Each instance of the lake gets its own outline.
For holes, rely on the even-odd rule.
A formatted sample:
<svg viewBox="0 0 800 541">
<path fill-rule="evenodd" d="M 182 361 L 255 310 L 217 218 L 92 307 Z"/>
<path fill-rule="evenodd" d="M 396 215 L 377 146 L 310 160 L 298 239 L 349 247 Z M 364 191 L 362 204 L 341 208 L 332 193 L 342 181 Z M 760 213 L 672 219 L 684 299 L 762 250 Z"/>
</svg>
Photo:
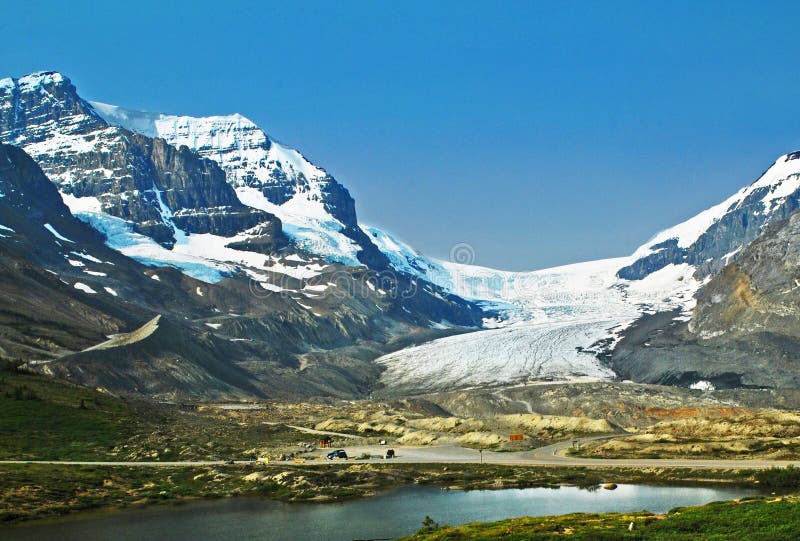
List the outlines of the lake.
<svg viewBox="0 0 800 541">
<path fill-rule="evenodd" d="M 351 541 L 355 539 L 385 539 L 410 534 L 418 529 L 427 514 L 439 523 L 454 525 L 476 521 L 490 521 L 513 517 L 557 515 L 578 512 L 619 512 L 645 510 L 660 514 L 678 506 L 693 505 L 754 495 L 757 491 L 732 487 L 685 487 L 638 485 L 620 485 L 616 490 L 586 490 L 575 487 L 458 491 L 446 491 L 433 487 L 402 487 L 371 498 L 335 503 L 283 503 L 251 498 L 241 498 L 188 503 L 184 505 L 138 508 L 112 512 L 92 512 L 56 519 L 0 528 L 0 537 L 7 541 L 29 540 L 34 541 L 137 541 L 142 539 L 183 541 L 189 539 L 196 541 L 232 539 L 280 541 Z"/>
</svg>

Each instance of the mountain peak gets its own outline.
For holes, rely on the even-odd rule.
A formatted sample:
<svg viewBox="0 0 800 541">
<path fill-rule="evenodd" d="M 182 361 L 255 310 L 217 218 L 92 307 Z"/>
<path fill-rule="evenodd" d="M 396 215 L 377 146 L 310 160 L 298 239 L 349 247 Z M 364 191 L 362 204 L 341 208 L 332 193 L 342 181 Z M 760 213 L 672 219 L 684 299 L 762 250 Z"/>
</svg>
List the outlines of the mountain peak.
<svg viewBox="0 0 800 541">
<path fill-rule="evenodd" d="M 31 73 L 18 78 L 7 77 L 9 78 L 0 79 L 0 88 L 7 86 L 12 86 L 15 82 L 21 86 L 34 86 L 50 84 L 63 84 L 61 83 L 71 84 L 71 80 L 58 71 L 46 70 Z"/>
<path fill-rule="evenodd" d="M 239 113 L 224 115 L 214 115 L 199 117 L 170 114 L 159 112 L 136 110 L 92 100 L 90 104 L 105 121 L 112 125 L 117 126 L 151 137 L 160 137 L 166 139 L 174 144 L 182 144 L 171 139 L 178 138 L 178 133 L 170 138 L 170 133 L 177 132 L 188 137 L 193 137 L 199 134 L 211 132 L 217 133 L 237 130 L 251 131 L 258 145 L 263 145 L 267 143 L 269 138 L 253 121 Z"/>
</svg>

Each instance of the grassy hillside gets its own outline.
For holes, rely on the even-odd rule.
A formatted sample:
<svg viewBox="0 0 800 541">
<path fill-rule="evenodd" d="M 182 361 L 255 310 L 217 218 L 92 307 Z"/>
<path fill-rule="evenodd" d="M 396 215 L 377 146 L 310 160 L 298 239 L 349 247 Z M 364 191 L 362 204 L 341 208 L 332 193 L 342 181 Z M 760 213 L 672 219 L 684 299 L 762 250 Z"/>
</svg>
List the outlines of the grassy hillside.
<svg viewBox="0 0 800 541">
<path fill-rule="evenodd" d="M 0 374 L 0 460 L 206 460 L 241 459 L 267 452 L 289 448 L 305 436 L 283 424 L 267 424 L 250 420 L 236 413 L 218 410 L 184 411 L 175 406 L 120 398 L 46 377 L 3 370 Z"/>
<path fill-rule="evenodd" d="M 7 372 L 0 372 L 0 459 L 98 459 L 107 456 L 113 447 L 142 429 L 143 425 L 153 423 L 155 419 L 143 415 L 136 407 L 122 400 L 91 390 L 37 376 Z"/>
</svg>

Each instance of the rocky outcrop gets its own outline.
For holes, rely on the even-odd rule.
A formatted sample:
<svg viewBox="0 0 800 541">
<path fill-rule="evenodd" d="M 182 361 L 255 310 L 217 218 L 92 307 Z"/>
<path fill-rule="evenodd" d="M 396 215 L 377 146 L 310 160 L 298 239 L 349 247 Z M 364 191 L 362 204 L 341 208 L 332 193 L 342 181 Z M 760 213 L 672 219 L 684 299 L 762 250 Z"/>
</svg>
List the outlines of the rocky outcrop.
<svg viewBox="0 0 800 541">
<path fill-rule="evenodd" d="M 247 194 L 247 202 L 259 208 L 268 207 L 289 225 L 303 230 L 316 229 L 321 233 L 316 243 L 318 249 L 332 234 L 350 239 L 358 248 L 355 261 L 346 261 L 336 258 L 341 240 L 336 241 L 327 255 L 342 263 L 363 264 L 374 270 L 385 270 L 389 268 L 389 260 L 374 244 L 358 225 L 355 202 L 348 190 L 323 169 L 314 165 L 299 152 L 284 146 L 273 140 L 253 122 L 239 114 L 205 117 L 192 117 L 143 112 L 95 102 L 94 106 L 108 122 L 150 136 L 162 138 L 175 147 L 188 147 L 200 155 L 217 162 L 226 173 L 228 182 L 237 190 L 256 190 L 258 197 Z"/>
<path fill-rule="evenodd" d="M 0 80 L 0 133 L 5 140 L 25 140 L 31 143 L 40 142 L 51 137 L 54 124 L 60 124 L 63 134 L 81 134 L 103 129 L 108 125 L 96 114 L 91 106 L 78 95 L 69 79 L 56 72 L 40 72 L 17 79 L 6 78 Z"/>
<path fill-rule="evenodd" d="M 728 335 L 741 336 L 764 333 L 800 340 L 800 213 L 793 213 L 788 220 L 773 224 L 766 232 L 743 251 L 736 263 L 727 266 L 725 270 L 697 293 L 697 306 L 688 329 L 702 340 L 720 338 Z"/>
<path fill-rule="evenodd" d="M 658 314 L 645 317 L 630 329 L 611 355 L 611 367 L 622 377 L 645 382 L 724 388 L 732 387 L 796 388 L 800 385 L 800 242 L 800 213 L 796 212 L 786 220 L 771 224 L 764 233 L 739 254 L 736 262 L 729 264 L 697 292 L 697 304 L 689 322 L 674 319 L 677 314 Z"/>
<path fill-rule="evenodd" d="M 26 149 L 66 196 L 96 199 L 98 210 L 133 223 L 134 230 L 149 236 L 166 247 L 171 247 L 176 241 L 176 227 L 187 233 L 212 233 L 223 236 L 231 236 L 261 224 L 272 234 L 271 243 L 279 246 L 283 240 L 280 222 L 273 214 L 242 205 L 226 178 L 225 173 L 214 161 L 202 158 L 186 147 L 176 148 L 161 139 L 155 139 L 107 124 L 79 95 L 69 79 L 57 73 L 39 73 L 18 79 L 3 79 L 0 83 L 0 140 Z"/>
</svg>

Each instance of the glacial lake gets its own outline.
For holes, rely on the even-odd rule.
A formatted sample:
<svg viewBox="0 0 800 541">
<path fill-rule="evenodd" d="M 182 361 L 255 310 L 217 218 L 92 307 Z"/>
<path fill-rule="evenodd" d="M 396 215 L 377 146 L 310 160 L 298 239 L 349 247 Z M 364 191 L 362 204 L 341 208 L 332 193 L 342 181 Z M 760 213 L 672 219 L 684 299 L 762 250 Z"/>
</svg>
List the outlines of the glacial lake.
<svg viewBox="0 0 800 541">
<path fill-rule="evenodd" d="M 678 506 L 699 505 L 714 501 L 727 500 L 758 494 L 755 490 L 731 487 L 689 487 L 634 485 L 619 485 L 616 490 L 586 490 L 575 487 L 458 491 L 446 491 L 433 487 L 402 487 L 372 498 L 336 503 L 283 503 L 251 498 L 241 498 L 194 502 L 181 505 L 138 508 L 109 512 L 88 512 L 67 517 L 0 528 L 0 538 L 9 541 L 89 541 L 190 540 L 197 541 L 231 539 L 277 541 L 340 541 L 390 539 L 416 532 L 427 514 L 441 524 L 455 525 L 476 521 L 490 521 L 513 517 L 557 515 L 578 512 L 620 512 L 646 510 L 660 514 Z"/>
</svg>

